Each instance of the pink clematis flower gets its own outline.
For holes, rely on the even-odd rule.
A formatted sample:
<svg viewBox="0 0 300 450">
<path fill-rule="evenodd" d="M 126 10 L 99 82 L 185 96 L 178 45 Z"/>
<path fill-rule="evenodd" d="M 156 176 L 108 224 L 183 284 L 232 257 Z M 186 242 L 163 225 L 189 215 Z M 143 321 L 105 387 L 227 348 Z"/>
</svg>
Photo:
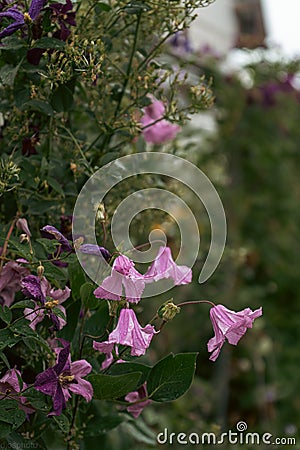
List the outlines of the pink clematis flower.
<svg viewBox="0 0 300 450">
<path fill-rule="evenodd" d="M 135 303 L 139 302 L 143 291 L 145 287 L 144 276 L 137 271 L 134 267 L 134 262 L 124 255 L 119 255 L 113 263 L 111 275 L 104 279 L 100 287 L 95 290 L 94 294 L 97 298 L 113 300 L 121 300 L 121 296 L 123 295 L 123 286 L 124 288 L 125 294 L 127 301 Z"/>
<path fill-rule="evenodd" d="M 21 391 L 20 383 L 21 375 L 20 371 L 14 368 L 8 370 L 5 374 L 0 380 L 0 401 L 4 398 L 11 399 L 13 397 L 17 400 L 19 404 L 19 408 L 23 410 L 25 413 L 29 414 L 35 412 L 33 408 L 27 405 L 27 401 L 26 397 L 19 395 Z M 27 385 L 23 381 L 23 386 L 22 390 L 26 389 Z"/>
<path fill-rule="evenodd" d="M 141 119 L 141 123 L 144 128 L 142 132 L 145 140 L 147 142 L 155 144 L 161 144 L 173 139 L 174 139 L 177 134 L 180 130 L 179 126 L 172 123 L 163 118 L 165 111 L 164 103 L 153 98 L 153 102 L 149 106 L 145 107 L 145 114 Z"/>
<path fill-rule="evenodd" d="M 132 414 L 134 418 L 137 418 L 141 413 L 145 407 L 152 403 L 152 400 L 147 398 L 148 396 L 147 390 L 146 387 L 146 382 L 136 391 L 134 391 L 129 393 L 125 396 L 125 400 L 128 402 L 132 403 L 132 405 L 130 405 L 126 408 L 128 412 Z"/>
<path fill-rule="evenodd" d="M 222 305 L 218 305 L 211 308 L 210 312 L 210 316 L 215 334 L 215 336 L 208 341 L 208 351 L 212 353 L 209 359 L 215 361 L 219 355 L 221 349 L 227 337 L 228 342 L 233 345 L 237 345 L 242 336 L 247 332 L 247 328 L 252 328 L 253 320 L 262 315 L 262 307 L 254 311 L 248 308 L 238 312 L 231 311 Z"/>
<path fill-rule="evenodd" d="M 190 283 L 192 279 L 192 271 L 189 267 L 182 265 L 177 265 L 173 260 L 170 248 L 161 246 L 155 259 L 147 271 L 145 275 L 145 282 L 157 281 L 166 278 L 172 278 L 175 284 L 175 285 L 179 285 L 186 284 Z"/>
<path fill-rule="evenodd" d="M 153 336 L 156 332 L 154 326 L 147 324 L 144 328 L 140 325 L 133 310 L 128 308 L 123 308 L 120 313 L 118 323 L 115 329 L 110 333 L 107 341 L 101 343 L 93 342 L 93 348 L 102 352 L 109 354 L 112 352 L 114 344 L 119 344 L 131 347 L 131 356 L 140 356 L 144 354 L 149 346 Z"/>
<path fill-rule="evenodd" d="M 39 322 L 43 320 L 45 316 L 45 311 L 52 321 L 55 329 L 60 331 L 66 324 L 66 320 L 56 315 L 52 311 L 53 306 L 58 309 L 66 316 L 65 308 L 61 304 L 69 298 L 71 291 L 67 286 L 63 289 L 56 289 L 52 288 L 48 280 L 44 277 L 41 279 L 35 275 L 31 275 L 24 278 L 21 283 L 23 292 L 28 298 L 35 300 L 36 304 L 34 309 L 26 308 L 24 310 L 24 314 L 30 322 L 29 326 L 34 330 Z M 45 309 L 41 309 L 44 305 Z"/>
<path fill-rule="evenodd" d="M 5 264 L 0 274 L 0 303 L 9 307 L 13 303 L 16 292 L 20 290 L 21 286 L 20 287 L 20 282 L 22 278 L 30 274 L 29 269 L 23 267 L 15 261 L 10 261 Z"/>
<path fill-rule="evenodd" d="M 92 368 L 90 364 L 85 360 L 79 360 L 71 363 L 70 354 L 70 345 L 65 343 L 64 348 L 56 349 L 58 355 L 56 364 L 38 375 L 37 376 L 34 385 L 35 389 L 45 394 L 53 397 L 53 411 L 47 415 L 51 416 L 54 415 L 59 416 L 66 407 L 66 403 L 71 396 L 70 392 L 83 396 L 87 402 L 92 401 L 93 391 L 92 384 L 83 378 L 91 372 Z"/>
</svg>

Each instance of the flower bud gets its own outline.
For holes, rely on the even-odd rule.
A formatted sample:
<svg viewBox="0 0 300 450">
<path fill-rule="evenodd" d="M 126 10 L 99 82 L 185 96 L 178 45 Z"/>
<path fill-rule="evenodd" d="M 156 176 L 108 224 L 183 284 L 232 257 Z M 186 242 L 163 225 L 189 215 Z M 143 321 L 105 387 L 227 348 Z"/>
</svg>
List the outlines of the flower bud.
<svg viewBox="0 0 300 450">
<path fill-rule="evenodd" d="M 24 218 L 19 218 L 16 222 L 16 227 L 20 230 L 24 232 L 28 237 L 31 237 L 31 233 L 29 229 L 27 220 Z"/>
<path fill-rule="evenodd" d="M 180 311 L 180 307 L 176 306 L 172 301 L 172 300 L 173 299 L 169 300 L 162 305 L 161 306 L 158 311 L 158 316 L 164 320 L 166 322 L 167 322 L 173 319 Z"/>
<path fill-rule="evenodd" d="M 43 277 L 44 271 L 44 266 L 41 265 L 41 262 L 40 264 L 37 268 L 37 274 L 40 279 Z"/>
<path fill-rule="evenodd" d="M 77 250 L 78 250 L 83 243 L 84 242 L 84 238 L 82 237 L 77 238 L 74 242 L 74 249 Z"/>
</svg>

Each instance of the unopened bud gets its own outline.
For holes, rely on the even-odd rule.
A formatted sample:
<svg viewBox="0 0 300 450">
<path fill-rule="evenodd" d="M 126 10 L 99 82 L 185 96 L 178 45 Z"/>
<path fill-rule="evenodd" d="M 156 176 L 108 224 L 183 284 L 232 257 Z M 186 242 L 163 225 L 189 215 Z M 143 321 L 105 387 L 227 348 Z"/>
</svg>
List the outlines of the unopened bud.
<svg viewBox="0 0 300 450">
<path fill-rule="evenodd" d="M 78 250 L 83 243 L 84 242 L 84 238 L 82 237 L 77 238 L 74 242 L 74 249 L 77 250 Z"/>
<path fill-rule="evenodd" d="M 176 306 L 172 301 L 173 300 L 169 300 L 163 304 L 159 309 L 158 312 L 158 316 L 164 320 L 166 322 L 172 320 L 180 311 L 180 307 Z"/>
<path fill-rule="evenodd" d="M 96 220 L 99 221 L 104 221 L 106 216 L 105 208 L 103 203 L 98 203 L 100 204 L 96 205 Z"/>
<path fill-rule="evenodd" d="M 41 262 L 40 264 L 37 268 L 37 274 L 40 279 L 43 277 L 44 271 L 44 266 L 41 265 Z"/>
<path fill-rule="evenodd" d="M 28 237 L 31 237 L 31 233 L 29 229 L 27 220 L 24 218 L 19 218 L 16 222 L 16 227 L 20 230 L 24 232 Z"/>
<path fill-rule="evenodd" d="M 76 173 L 77 171 L 77 164 L 71 162 L 70 164 L 70 168 L 73 173 Z"/>
</svg>

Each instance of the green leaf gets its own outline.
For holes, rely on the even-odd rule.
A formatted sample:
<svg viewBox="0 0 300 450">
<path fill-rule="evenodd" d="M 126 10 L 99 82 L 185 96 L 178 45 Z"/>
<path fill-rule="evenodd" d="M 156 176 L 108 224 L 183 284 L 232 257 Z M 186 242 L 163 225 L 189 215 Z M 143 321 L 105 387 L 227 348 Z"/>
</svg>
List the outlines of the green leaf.
<svg viewBox="0 0 300 450">
<path fill-rule="evenodd" d="M 56 422 L 58 426 L 64 433 L 68 433 L 70 426 L 70 424 L 68 418 L 63 414 L 61 414 L 61 415 L 57 417 L 58 416 L 53 416 L 54 421 Z"/>
<path fill-rule="evenodd" d="M 110 5 L 107 4 L 102 2 L 98 2 L 96 5 L 95 12 L 98 13 L 99 11 L 99 10 L 108 12 L 109 11 L 112 9 Z"/>
<path fill-rule="evenodd" d="M 0 439 L 4 438 L 6 436 L 11 433 L 12 430 L 12 426 L 10 424 L 0 421 Z"/>
<path fill-rule="evenodd" d="M 19 256 L 21 256 L 27 260 L 29 260 L 29 262 L 32 258 L 32 254 L 31 256 L 29 249 L 28 244 L 24 243 L 25 244 L 21 244 L 17 238 L 11 237 L 9 241 L 9 248 L 13 247 L 13 249 L 17 250 Z"/>
<path fill-rule="evenodd" d="M 99 307 L 99 300 L 95 298 L 95 297 L 93 293 L 95 289 L 95 287 L 92 283 L 88 282 L 83 284 L 80 288 L 80 293 L 81 301 L 84 307 L 88 309 L 95 309 L 98 305 Z"/>
<path fill-rule="evenodd" d="M 34 241 L 42 245 L 45 250 L 47 254 L 51 254 L 55 253 L 57 246 L 57 241 L 44 238 L 39 238 Z"/>
<path fill-rule="evenodd" d="M 58 283 L 56 282 L 66 282 L 66 274 L 59 268 L 50 262 L 44 262 L 43 265 L 45 270 L 44 272 L 44 276 L 52 282 L 56 284 Z"/>
<path fill-rule="evenodd" d="M 1 329 L 0 332 L 0 350 L 4 349 L 7 347 L 11 348 L 12 347 L 20 340 L 20 337 L 19 336 L 15 336 L 13 332 L 9 329 Z"/>
<path fill-rule="evenodd" d="M 19 408 L 19 405 L 17 401 L 13 400 L 9 400 L 3 399 L 5 400 L 1 400 L 0 417 L 0 421 L 3 422 L 10 424 L 14 430 L 15 429 L 18 428 L 26 419 L 26 415 L 24 411 Z"/>
<path fill-rule="evenodd" d="M 80 299 L 80 291 L 81 287 L 85 282 L 86 281 L 84 272 L 79 262 L 77 260 L 76 262 L 69 264 L 68 269 L 69 276 L 72 294 L 73 298 L 76 299 Z"/>
<path fill-rule="evenodd" d="M 49 176 L 47 179 L 48 184 L 60 195 L 63 197 L 65 197 L 65 195 L 64 191 L 61 186 L 59 182 L 54 178 Z"/>
<path fill-rule="evenodd" d="M 40 100 L 36 99 L 32 99 L 23 104 L 23 105 L 22 109 L 27 110 L 31 110 L 40 112 L 45 115 L 49 116 L 53 116 L 53 110 L 50 104 L 47 102 Z"/>
<path fill-rule="evenodd" d="M 14 309 L 18 309 L 27 308 L 34 309 L 35 307 L 35 302 L 31 300 L 23 300 L 13 304 L 10 308 L 11 310 Z"/>
<path fill-rule="evenodd" d="M 128 374 L 134 372 L 141 372 L 141 377 L 139 381 L 138 387 L 144 383 L 146 381 L 151 370 L 151 367 L 138 363 L 125 362 L 123 363 L 119 363 L 115 364 L 109 369 L 108 373 L 111 375 L 115 375 Z"/>
<path fill-rule="evenodd" d="M 13 86 L 16 75 L 19 69 L 19 65 L 15 67 L 11 65 L 4 65 L 0 70 L 0 81 L 4 87 L 6 85 L 11 87 Z"/>
<path fill-rule="evenodd" d="M 91 375 L 86 378 L 90 381 L 93 387 L 94 391 L 94 398 L 101 400 L 112 400 L 123 396 L 132 391 L 136 389 L 137 384 L 142 374 L 141 372 L 131 372 L 133 373 L 117 376 L 113 376 L 101 374 L 95 375 Z"/>
<path fill-rule="evenodd" d="M 34 330 L 30 328 L 29 323 L 30 323 L 27 319 L 23 318 L 21 319 L 23 320 L 18 320 L 15 324 L 11 324 L 10 328 L 14 333 L 15 334 L 23 336 L 38 336 L 36 332 Z"/>
<path fill-rule="evenodd" d="M 73 104 L 73 90 L 72 90 L 70 85 L 61 85 L 53 92 L 51 102 L 52 106 L 57 112 L 61 112 L 68 111 L 72 108 Z"/>
<path fill-rule="evenodd" d="M 78 324 L 80 310 L 81 306 L 80 302 L 76 301 L 66 308 L 67 312 L 68 322 L 67 320 L 67 325 L 63 327 L 63 329 L 58 332 L 58 336 L 67 340 L 71 342 L 75 334 L 75 331 Z"/>
<path fill-rule="evenodd" d="M 110 430 L 116 427 L 126 419 L 126 416 L 118 414 L 119 415 L 113 415 L 99 416 L 88 421 L 87 426 L 84 432 L 85 436 L 94 437 L 107 433 Z"/>
<path fill-rule="evenodd" d="M 56 316 L 61 318 L 62 319 L 66 321 L 66 317 L 64 313 L 59 308 L 55 307 L 52 310 L 52 311 Z"/>
<path fill-rule="evenodd" d="M 12 313 L 10 309 L 5 305 L 1 306 L 0 307 L 0 319 L 6 323 L 7 324 L 9 324 L 11 322 L 12 318 Z"/>
<path fill-rule="evenodd" d="M 3 361 L 7 367 L 9 369 L 10 369 L 10 365 L 8 360 L 5 354 L 1 351 L 0 352 L 0 357 Z"/>
<path fill-rule="evenodd" d="M 84 333 L 86 333 L 94 336 L 98 336 L 102 334 L 106 329 L 108 323 L 110 319 L 108 307 L 108 305 L 106 301 L 97 300 L 100 304 L 100 305 L 96 312 L 92 314 L 92 316 L 87 319 L 84 326 Z"/>
<path fill-rule="evenodd" d="M 42 37 L 42 38 L 36 41 L 34 45 L 34 48 L 49 49 L 61 49 L 65 47 L 65 42 L 61 40 L 54 38 L 46 37 Z"/>
<path fill-rule="evenodd" d="M 147 382 L 147 387 L 149 398 L 158 402 L 163 402 L 175 400 L 184 394 L 190 386 L 192 382 L 196 366 L 196 361 L 197 353 L 184 353 L 175 355 L 171 354 L 157 363 L 151 370 Z"/>
<path fill-rule="evenodd" d="M 45 395 L 38 391 L 33 387 L 32 387 L 27 390 L 26 391 L 26 397 L 32 407 L 39 410 L 44 411 L 48 411 L 49 407 L 47 403 L 47 398 Z"/>
</svg>

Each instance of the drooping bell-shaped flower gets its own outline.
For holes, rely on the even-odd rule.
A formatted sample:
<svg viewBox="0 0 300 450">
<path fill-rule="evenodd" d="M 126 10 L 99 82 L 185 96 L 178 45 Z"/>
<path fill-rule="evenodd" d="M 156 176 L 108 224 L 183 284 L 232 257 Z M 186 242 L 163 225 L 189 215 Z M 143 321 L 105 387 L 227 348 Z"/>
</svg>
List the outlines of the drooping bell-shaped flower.
<svg viewBox="0 0 300 450">
<path fill-rule="evenodd" d="M 128 308 L 123 308 L 120 313 L 118 323 L 115 329 L 110 333 L 107 341 L 100 343 L 94 341 L 93 346 L 95 349 L 107 353 L 112 352 L 113 344 L 118 344 L 131 347 L 131 356 L 141 356 L 145 353 L 151 342 L 153 335 L 157 333 L 153 325 L 147 324 L 144 328 L 140 325 L 133 310 Z"/>
<path fill-rule="evenodd" d="M 146 385 L 146 381 L 137 391 L 134 391 L 129 393 L 125 396 L 125 400 L 130 403 L 133 403 L 126 408 L 128 412 L 132 414 L 134 418 L 137 418 L 141 413 L 145 407 L 152 403 L 152 400 L 147 398 L 148 397 Z"/>
<path fill-rule="evenodd" d="M 221 349 L 226 339 L 227 339 L 230 344 L 236 345 L 244 334 L 245 334 L 248 328 L 252 328 L 253 321 L 258 317 L 262 315 L 262 307 L 254 311 L 248 308 L 238 312 L 231 311 L 222 305 L 216 305 L 210 309 L 210 316 L 215 334 L 215 336 L 208 341 L 208 351 L 212 353 L 209 359 L 215 361 L 219 355 Z"/>
<path fill-rule="evenodd" d="M 162 279 L 169 278 L 173 279 L 175 285 L 179 285 L 186 284 L 190 283 L 192 279 L 192 270 L 188 267 L 184 265 L 177 265 L 173 259 L 170 248 L 168 247 L 161 246 L 155 259 L 147 271 L 145 275 L 145 281 L 148 283 L 152 281 L 157 281 Z"/>
<path fill-rule="evenodd" d="M 98 298 L 112 300 L 121 300 L 122 295 L 126 297 L 127 301 L 135 303 L 139 302 L 140 299 L 145 286 L 144 276 L 137 271 L 134 267 L 134 262 L 124 255 L 119 255 L 113 263 L 111 275 L 105 278 L 100 286 L 94 291 L 94 295 Z"/>
</svg>

